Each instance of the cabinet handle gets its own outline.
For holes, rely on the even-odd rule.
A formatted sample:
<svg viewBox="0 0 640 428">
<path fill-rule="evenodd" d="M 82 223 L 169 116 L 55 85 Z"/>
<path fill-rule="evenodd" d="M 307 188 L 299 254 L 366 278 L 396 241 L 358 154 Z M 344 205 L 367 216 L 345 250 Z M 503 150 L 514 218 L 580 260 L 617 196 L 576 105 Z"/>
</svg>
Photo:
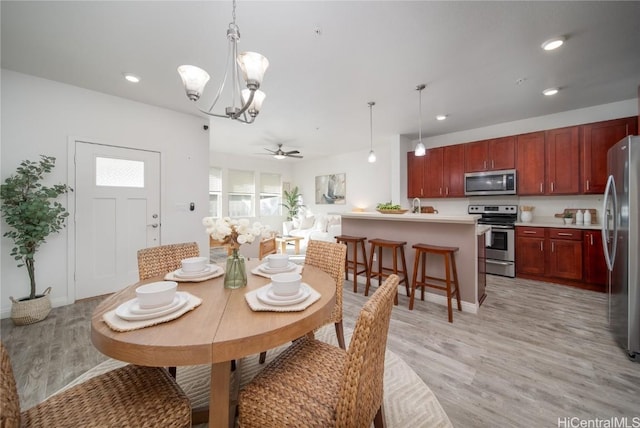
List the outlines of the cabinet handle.
<svg viewBox="0 0 640 428">
<path fill-rule="evenodd" d="M 537 232 L 535 231 L 525 231 L 522 233 L 527 234 L 537 234 Z"/>
<path fill-rule="evenodd" d="M 553 194 L 554 190 L 554 182 L 551 182 L 551 191 Z"/>
<path fill-rule="evenodd" d="M 586 189 L 587 191 L 590 190 L 590 181 L 588 180 L 586 180 Z"/>
<path fill-rule="evenodd" d="M 485 161 L 487 160 L 483 161 L 483 168 L 486 169 L 487 169 L 487 161 Z"/>
<path fill-rule="evenodd" d="M 447 195 L 448 197 L 449 193 L 449 189 L 447 186 L 445 189 L 445 195 Z"/>
<path fill-rule="evenodd" d="M 442 195 L 442 187 L 440 187 L 439 190 L 439 194 Z"/>
<path fill-rule="evenodd" d="M 574 235 L 571 233 L 565 233 L 561 232 L 557 234 L 559 235 L 557 236 L 570 236 L 570 237 Z"/>
<path fill-rule="evenodd" d="M 491 163 L 491 168 L 494 169 L 494 161 L 492 158 Z"/>
<path fill-rule="evenodd" d="M 551 244 L 551 251 L 554 252 L 555 252 L 555 244 L 553 241 Z"/>
<path fill-rule="evenodd" d="M 590 236 L 590 245 L 593 246 L 594 244 L 593 238 L 593 234 L 588 235 Z"/>
<path fill-rule="evenodd" d="M 543 243 L 541 240 L 540 245 L 540 251 L 543 252 Z"/>
<path fill-rule="evenodd" d="M 540 186 L 540 193 L 543 193 L 543 184 L 541 181 Z"/>
</svg>

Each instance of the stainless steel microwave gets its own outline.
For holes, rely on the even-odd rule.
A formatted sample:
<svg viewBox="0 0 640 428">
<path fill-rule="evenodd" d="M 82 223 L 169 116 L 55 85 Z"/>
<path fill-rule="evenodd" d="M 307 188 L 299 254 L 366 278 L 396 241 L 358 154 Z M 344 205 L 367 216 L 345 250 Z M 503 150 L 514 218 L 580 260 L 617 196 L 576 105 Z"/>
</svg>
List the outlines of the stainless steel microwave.
<svg viewBox="0 0 640 428">
<path fill-rule="evenodd" d="M 466 196 L 506 195 L 516 195 L 516 169 L 509 170 L 486 171 L 482 172 L 465 173 L 464 178 L 464 188 Z"/>
</svg>

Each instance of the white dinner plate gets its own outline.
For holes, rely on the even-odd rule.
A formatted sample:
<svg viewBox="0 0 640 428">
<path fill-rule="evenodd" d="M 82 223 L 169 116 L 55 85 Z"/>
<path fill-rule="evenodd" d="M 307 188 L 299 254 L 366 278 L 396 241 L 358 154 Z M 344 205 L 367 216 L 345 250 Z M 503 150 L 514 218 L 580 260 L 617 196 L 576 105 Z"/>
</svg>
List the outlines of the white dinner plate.
<svg viewBox="0 0 640 428">
<path fill-rule="evenodd" d="M 267 263 L 264 263 L 257 268 L 263 272 L 270 274 L 281 273 L 287 272 L 295 270 L 297 266 L 295 263 L 289 262 L 287 266 L 286 267 L 278 268 L 273 268 L 269 267 Z"/>
<path fill-rule="evenodd" d="M 282 296 L 277 296 L 277 299 L 272 298 L 271 296 L 275 296 L 271 290 L 271 283 L 259 289 L 256 294 L 256 297 L 263 303 L 274 306 L 287 306 L 297 304 L 302 302 L 308 298 L 311 294 L 311 290 L 306 284 L 302 283 L 300 288 L 300 292 L 294 296 L 290 297 L 287 299 L 282 299 Z"/>
<path fill-rule="evenodd" d="M 208 264 L 203 270 L 195 272 L 184 272 L 181 268 L 174 271 L 174 275 L 179 278 L 197 278 L 209 275 L 216 270 L 219 266 Z"/>
<path fill-rule="evenodd" d="M 135 321 L 152 319 L 170 314 L 182 308 L 188 301 L 188 297 L 185 293 L 177 292 L 175 297 L 179 297 L 177 303 L 168 306 L 161 310 L 150 313 L 145 313 L 143 314 L 130 312 L 133 304 L 137 304 L 137 299 L 133 299 L 123 303 L 116 309 L 115 314 L 122 319 L 130 321 Z"/>
<path fill-rule="evenodd" d="M 168 309 L 174 307 L 179 304 L 180 300 L 180 296 L 177 292 L 172 302 L 168 304 L 159 307 L 145 308 L 140 307 L 138 298 L 129 301 L 129 311 L 133 314 L 154 314 Z"/>
</svg>

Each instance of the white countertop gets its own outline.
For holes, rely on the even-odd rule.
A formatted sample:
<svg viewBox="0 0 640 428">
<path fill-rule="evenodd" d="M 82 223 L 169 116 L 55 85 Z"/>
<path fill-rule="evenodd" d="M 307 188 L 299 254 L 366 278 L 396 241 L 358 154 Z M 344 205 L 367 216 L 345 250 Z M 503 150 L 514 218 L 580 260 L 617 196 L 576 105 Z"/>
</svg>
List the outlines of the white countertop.
<svg viewBox="0 0 640 428">
<path fill-rule="evenodd" d="M 600 224 L 593 224 L 589 225 L 579 224 L 572 224 L 566 225 L 561 217 L 554 219 L 543 219 L 537 220 L 530 222 L 516 222 L 515 226 L 541 227 L 564 228 L 575 229 L 596 230 L 600 230 L 603 226 Z"/>
<path fill-rule="evenodd" d="M 346 213 L 339 213 L 343 219 L 358 219 L 377 220 L 392 221 L 415 222 L 443 223 L 476 224 L 477 220 L 482 216 L 478 215 L 454 215 L 432 214 L 416 214 L 412 213 L 398 214 L 384 214 L 377 212 L 350 212 Z"/>
</svg>

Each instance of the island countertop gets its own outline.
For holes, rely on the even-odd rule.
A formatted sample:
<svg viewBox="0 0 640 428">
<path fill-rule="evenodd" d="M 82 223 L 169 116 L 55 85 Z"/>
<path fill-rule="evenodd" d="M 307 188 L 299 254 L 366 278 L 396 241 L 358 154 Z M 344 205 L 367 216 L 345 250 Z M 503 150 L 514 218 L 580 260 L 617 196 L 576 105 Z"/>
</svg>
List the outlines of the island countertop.
<svg viewBox="0 0 640 428">
<path fill-rule="evenodd" d="M 432 214 L 416 214 L 412 213 L 396 214 L 385 214 L 377 212 L 347 212 L 338 214 L 345 219 L 357 219 L 380 220 L 391 221 L 414 222 L 448 223 L 467 224 L 474 224 L 482 217 L 479 215 L 454 215 Z"/>
</svg>

